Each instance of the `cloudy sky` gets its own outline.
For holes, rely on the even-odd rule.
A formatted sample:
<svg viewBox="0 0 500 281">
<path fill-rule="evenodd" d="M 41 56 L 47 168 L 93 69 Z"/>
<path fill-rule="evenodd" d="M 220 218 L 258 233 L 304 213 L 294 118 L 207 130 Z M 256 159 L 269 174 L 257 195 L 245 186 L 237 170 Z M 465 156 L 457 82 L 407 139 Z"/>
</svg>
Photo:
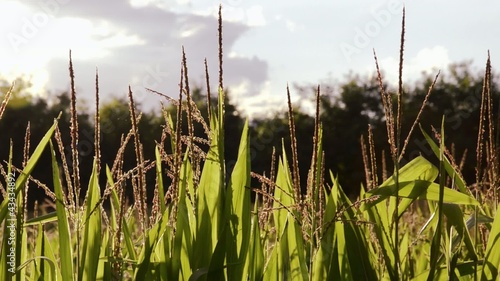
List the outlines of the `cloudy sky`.
<svg viewBox="0 0 500 281">
<path fill-rule="evenodd" d="M 380 65 L 389 80 L 396 77 L 403 2 L 398 0 L 372 1 L 365 0 L 343 1 L 254 1 L 232 0 L 213 1 L 167 0 L 87 0 L 32 0 L 14 1 L 0 0 L 0 9 L 3 13 L 0 19 L 0 77 L 11 79 L 22 75 L 31 77 L 35 92 L 42 94 L 48 91 L 56 93 L 69 89 L 68 66 L 68 51 L 72 50 L 76 79 L 77 94 L 91 104 L 93 100 L 95 68 L 99 70 L 102 97 L 124 96 L 130 84 L 139 101 L 148 109 L 157 106 L 159 98 L 145 91 L 146 86 L 177 98 L 182 45 L 186 50 L 191 84 L 204 86 L 204 57 L 208 60 L 211 84 L 217 86 L 217 12 L 219 3 L 223 5 L 224 33 L 224 69 L 225 83 L 242 112 L 251 116 L 259 116 L 284 105 L 287 84 L 316 84 L 322 81 L 342 81 L 350 71 L 366 75 L 374 72 L 372 48 L 377 51 Z M 405 73 L 407 80 L 418 79 L 422 71 L 433 72 L 437 69 L 445 70 L 450 63 L 472 60 L 478 71 L 483 68 L 488 50 L 490 49 L 494 70 L 498 64 L 496 58 L 500 51 L 500 1 L 485 0 L 478 4 L 472 1 L 425 1 L 406 1 L 406 24 Z"/>
</svg>

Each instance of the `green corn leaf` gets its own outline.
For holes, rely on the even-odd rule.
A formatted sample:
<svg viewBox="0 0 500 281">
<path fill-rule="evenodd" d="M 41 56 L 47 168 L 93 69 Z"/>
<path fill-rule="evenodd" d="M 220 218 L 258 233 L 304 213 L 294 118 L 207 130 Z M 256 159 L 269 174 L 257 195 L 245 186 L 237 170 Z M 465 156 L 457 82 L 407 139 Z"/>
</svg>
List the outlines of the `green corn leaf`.
<svg viewBox="0 0 500 281">
<path fill-rule="evenodd" d="M 346 238 L 345 229 L 344 224 L 341 221 L 335 222 L 335 229 L 337 237 L 336 242 L 337 242 L 338 258 L 338 264 L 340 272 L 340 279 L 348 281 L 353 280 L 353 273 L 351 269 L 351 265 L 348 258 L 347 244 L 348 242 Z"/>
<path fill-rule="evenodd" d="M 15 244 L 16 256 L 16 261 L 17 265 L 19 265 L 27 260 L 27 251 L 28 253 L 27 244 L 27 234 L 23 227 L 24 223 L 24 207 L 25 189 L 22 189 L 20 193 L 16 198 L 16 208 L 17 212 L 16 217 L 16 226 L 15 230 L 16 234 Z M 16 280 L 26 280 L 26 266 L 19 266 L 15 275 Z"/>
<path fill-rule="evenodd" d="M 44 150 L 53 134 L 57 125 L 57 118 L 51 127 L 44 136 L 39 143 L 35 149 L 35 150 L 27 162 L 23 170 L 19 175 L 16 181 L 15 186 L 15 196 L 17 196 L 20 190 L 24 187 L 26 182 Z M 7 207 L 8 201 L 8 196 L 3 201 L 0 206 L 0 222 L 4 221 L 8 211 Z"/>
<path fill-rule="evenodd" d="M 1 244 L 2 253 L 0 256 L 0 280 L 11 280 L 12 276 L 15 272 L 16 263 L 15 258 L 11 253 L 16 250 L 11 246 L 12 242 L 9 243 L 9 235 L 4 235 L 10 232 L 14 226 L 10 224 L 15 220 L 8 220 L 4 221 L 8 211 L 10 215 L 14 214 L 14 210 L 9 210 L 8 207 L 10 207 L 8 203 L 6 203 L 5 215 L 0 221 L 0 226 L 3 225 L 2 246 Z M 9 160 L 7 166 L 7 172 L 11 179 L 7 179 L 7 197 L 2 204 L 9 201 L 7 200 L 13 195 L 11 194 L 12 182 L 16 179 L 12 173 L 12 154 L 13 148 L 11 143 L 9 150 Z"/>
<path fill-rule="evenodd" d="M 328 237 L 328 239 L 324 236 L 322 240 L 319 248 L 313 260 L 312 278 L 310 279 L 316 281 L 328 280 L 330 271 L 334 247 L 333 247 L 336 242 L 333 237 Z"/>
<path fill-rule="evenodd" d="M 444 168 L 449 176 L 454 179 L 454 182 L 460 191 L 461 192 L 470 195 L 470 191 L 469 191 L 465 182 L 461 177 L 459 173 L 454 169 L 450 162 L 448 158 L 444 156 L 443 159 Z M 439 147 L 434 141 L 423 129 L 420 124 L 420 128 L 422 133 L 430 146 L 432 150 L 439 159 L 440 156 L 440 149 Z"/>
<path fill-rule="evenodd" d="M 383 225 L 383 231 L 391 229 L 393 224 L 392 219 L 396 206 L 396 193 L 400 199 L 398 206 L 398 216 L 400 217 L 415 199 L 414 197 L 405 198 L 405 194 L 401 190 L 403 182 L 407 181 L 422 180 L 433 181 L 437 178 L 438 172 L 437 168 L 424 158 L 420 156 L 414 159 L 402 167 L 398 173 L 398 183 L 395 182 L 395 175 L 392 176 L 379 186 L 379 187 L 368 192 L 369 196 L 375 193 L 385 193 L 376 200 L 370 200 L 367 204 L 363 204 L 361 209 L 364 210 L 384 200 L 388 199 L 386 195 L 390 194 L 395 196 L 389 198 L 389 205 L 387 206 L 377 205 L 377 209 L 370 213 L 371 218 L 377 220 Z M 387 242 L 391 244 L 391 249 L 393 244 L 391 234 L 387 232 L 378 234 L 385 237 L 381 239 L 388 239 Z M 394 254 L 390 254 L 386 257 L 393 258 Z M 394 261 L 386 264 L 390 266 L 394 264 Z M 396 187 L 400 188 L 399 192 L 396 192 Z M 378 212 L 378 215 L 373 214 Z"/>
<path fill-rule="evenodd" d="M 350 269 L 348 268 L 344 261 L 340 262 L 340 249 L 339 252 L 339 266 L 341 269 L 341 277 L 346 276 L 355 280 L 376 280 L 377 276 L 370 257 L 371 257 L 366 236 L 362 234 L 362 229 L 355 223 L 358 214 L 351 208 L 347 208 L 343 214 L 340 221 L 336 222 L 335 230 L 336 232 L 337 246 L 339 242 L 344 244 L 345 249 L 344 253 L 347 253 L 348 262 L 351 268 L 350 273 L 346 271 Z M 340 187 L 338 191 L 341 202 L 345 202 L 350 206 L 352 204 L 347 196 Z M 342 229 L 344 234 L 344 241 L 342 241 Z"/>
<path fill-rule="evenodd" d="M 321 238 L 319 247 L 316 253 L 313 258 L 313 265 L 311 277 L 311 280 L 315 280 L 319 281 L 323 280 L 327 280 L 329 275 L 330 269 L 332 262 L 332 257 L 334 249 L 334 245 L 336 244 L 334 228 L 335 223 L 333 221 L 328 223 L 330 226 Z M 328 209 L 328 205 L 324 209 Z"/>
<path fill-rule="evenodd" d="M 302 231 L 300 226 L 297 221 L 290 217 L 289 216 L 289 223 L 287 228 L 288 232 L 287 234 L 288 236 L 287 240 L 288 242 L 288 253 L 290 260 L 290 264 L 291 276 L 292 280 L 309 280 L 308 273 L 308 269 L 305 256 L 305 252 L 304 241 L 302 235 Z"/>
<path fill-rule="evenodd" d="M 163 237 L 159 239 L 157 246 L 155 249 L 154 255 L 156 264 L 155 274 L 156 272 L 156 279 L 154 280 L 165 281 L 170 280 L 174 278 L 174 276 L 171 272 L 172 264 L 173 260 L 172 260 L 170 255 L 172 247 L 171 238 L 172 235 L 170 231 L 166 231 L 163 235 Z"/>
<path fill-rule="evenodd" d="M 105 231 L 103 235 L 101 245 L 103 245 L 100 250 L 98 265 L 96 272 L 96 280 L 110 280 L 112 279 L 111 270 L 111 264 L 108 260 L 107 257 L 113 256 L 111 251 L 112 247 L 111 245 L 112 243 L 109 238 L 109 231 Z"/>
<path fill-rule="evenodd" d="M 398 274 L 395 267 L 394 245 L 391 236 L 391 228 L 392 222 L 391 218 L 393 218 L 392 214 L 389 210 L 389 204 L 374 204 L 375 202 L 368 202 L 361 206 L 361 210 L 365 210 L 367 214 L 370 221 L 373 222 L 373 229 L 378 241 L 380 245 L 380 249 L 387 273 L 390 279 L 394 280 L 397 278 Z M 351 205 L 349 201 L 342 204 L 349 206 Z M 365 193 L 365 196 L 370 195 L 369 193 Z"/>
<path fill-rule="evenodd" d="M 402 167 L 399 171 L 399 176 L 398 181 L 401 182 L 417 180 L 433 181 L 438 177 L 439 171 L 436 167 L 422 156 L 419 156 L 414 159 Z M 395 185 L 395 180 L 394 176 L 391 176 L 375 190 L 383 188 L 387 186 L 391 186 Z"/>
<path fill-rule="evenodd" d="M 444 166 L 445 161 L 444 160 L 444 117 L 441 126 L 441 137 L 440 144 L 441 144 L 439 152 L 440 168 L 440 177 L 438 189 L 438 203 L 437 209 L 438 213 L 434 235 L 432 238 L 430 250 L 430 268 L 428 277 L 428 281 L 434 280 L 435 273 L 438 266 L 438 259 L 441 252 L 441 241 L 444 236 L 446 241 L 446 234 L 443 235 L 443 206 L 445 194 L 445 184 L 446 176 Z"/>
<path fill-rule="evenodd" d="M 165 125 L 169 127 L 171 132 L 175 132 L 174 126 L 174 122 L 173 122 L 171 113 L 167 111 L 166 114 L 166 120 L 167 124 Z M 174 137 L 170 138 L 171 151 L 176 151 L 176 145 Z"/>
<path fill-rule="evenodd" d="M 52 222 L 57 221 L 57 212 L 53 211 L 55 212 L 52 212 L 32 218 L 26 221 L 26 222 L 24 225 L 24 227 L 37 225 L 39 224 L 43 224 Z"/>
<path fill-rule="evenodd" d="M 37 256 L 32 258 L 25 260 L 23 264 L 22 264 L 18 267 L 18 271 L 22 271 L 23 270 L 30 264 L 36 262 L 36 260 L 41 260 L 46 262 L 50 266 L 47 270 L 49 274 L 50 278 L 46 280 L 53 280 L 58 281 L 55 268 L 57 268 L 56 267 L 55 263 L 51 260 L 44 256 Z M 31 280 L 27 278 L 23 280 Z"/>
<path fill-rule="evenodd" d="M 463 241 L 466 247 L 467 251 L 468 257 L 473 260 L 477 260 L 478 259 L 473 240 L 472 240 L 464 218 L 463 212 L 457 204 L 443 204 L 443 213 L 447 219 L 447 223 L 452 226 L 456 229 L 457 235 L 452 242 L 452 247 L 454 248 Z"/>
<path fill-rule="evenodd" d="M 236 265 L 232 264 L 225 265 L 225 257 L 227 249 L 226 244 L 226 240 L 220 239 L 217 244 L 211 258 L 209 268 L 206 276 L 207 280 L 229 280 L 225 274 L 224 269 L 225 267 L 234 266 Z M 229 227 L 226 225 L 222 228 L 221 237 L 225 237 L 227 236 L 226 232 L 228 231 Z"/>
<path fill-rule="evenodd" d="M 197 190 L 197 226 L 195 246 L 197 253 L 194 258 L 194 269 L 208 267 L 210 263 L 211 257 L 217 243 L 222 225 L 222 216 L 224 197 L 225 171 L 224 162 L 224 138 L 223 140 L 224 130 L 223 124 L 224 116 L 223 101 L 224 95 L 222 89 L 219 89 L 219 113 L 217 117 L 216 114 L 211 115 L 210 125 L 211 129 L 211 144 L 204 164 L 198 189 Z"/>
<path fill-rule="evenodd" d="M 96 277 L 99 259 L 102 240 L 102 232 L 101 209 L 99 205 L 100 197 L 101 199 L 99 184 L 97 176 L 97 170 L 98 168 L 94 160 L 93 171 L 91 175 L 87 192 L 85 210 L 83 220 L 84 218 L 84 227 L 81 256 L 79 268 L 79 280 L 94 280 Z"/>
<path fill-rule="evenodd" d="M 175 235 L 172 247 L 171 273 L 173 279 L 186 280 L 191 276 L 191 262 L 193 251 L 193 237 L 191 229 L 196 227 L 195 217 L 192 206 L 186 195 L 186 190 L 193 189 L 193 173 L 191 165 L 188 158 L 188 152 L 186 152 L 183 161 L 180 174 L 180 184 L 178 192 L 178 204 Z"/>
<path fill-rule="evenodd" d="M 340 188 L 337 178 L 332 175 L 330 170 L 330 174 L 333 184 L 330 194 L 325 193 L 326 202 L 324 218 L 325 224 L 323 228 L 323 232 L 319 248 L 314 258 L 313 263 L 312 276 L 311 280 L 317 281 L 337 279 L 340 279 L 340 273 L 336 274 L 335 272 L 339 271 L 338 265 L 338 261 L 334 262 L 334 252 L 339 249 L 336 247 L 337 243 L 336 239 L 337 233 L 334 228 L 336 224 L 335 219 L 338 201 L 338 188 Z M 337 253 L 336 257 L 341 257 Z"/>
<path fill-rule="evenodd" d="M 54 185 L 54 189 L 56 197 L 56 208 L 59 237 L 59 252 L 61 271 L 62 280 L 74 280 L 73 273 L 73 254 L 71 236 L 67 214 L 61 182 L 59 169 L 52 143 L 50 141 L 50 148 L 52 159 L 52 169 Z"/>
<path fill-rule="evenodd" d="M 296 208 L 295 204 L 294 191 L 292 185 L 290 170 L 288 164 L 288 162 L 284 148 L 284 144 L 282 141 L 282 156 L 279 161 L 278 170 L 276 178 L 276 186 L 274 191 L 274 195 L 275 201 L 273 202 L 274 214 L 276 231 L 277 235 L 282 236 L 284 232 L 285 226 L 287 222 L 289 214 L 296 215 L 292 210 Z"/>
<path fill-rule="evenodd" d="M 227 192 L 225 217 L 226 227 L 230 228 L 226 232 L 226 244 L 227 255 L 226 260 L 228 264 L 227 273 L 228 280 L 244 280 L 248 278 L 248 265 L 247 260 L 251 231 L 251 202 L 249 186 L 250 186 L 250 150 L 248 138 L 248 121 L 246 121 L 243 130 L 240 143 L 237 161 L 234 167 Z"/>
<path fill-rule="evenodd" d="M 264 266 L 264 250 L 260 238 L 260 233 L 258 211 L 258 200 L 256 200 L 254 204 L 254 214 L 252 215 L 250 245 L 249 252 L 247 260 L 249 265 L 249 280 L 261 280 L 263 276 Z"/>
<path fill-rule="evenodd" d="M 399 196 L 415 200 L 416 199 L 422 199 L 434 201 L 439 201 L 439 184 L 421 180 L 416 180 L 412 181 L 399 182 Z M 479 202 L 472 197 L 468 195 L 455 190 L 444 187 L 444 203 L 452 203 L 464 205 L 479 205 Z M 380 196 L 378 199 L 365 205 L 365 209 L 386 199 L 390 196 L 395 196 L 396 185 L 391 185 L 383 188 L 371 190 L 369 194 Z"/>
<path fill-rule="evenodd" d="M 123 217 L 122 224 L 123 239 L 126 247 L 126 252 L 131 260 L 137 260 L 136 253 L 134 247 L 134 242 L 132 238 L 131 231 L 128 224 L 126 219 Z M 120 201 L 117 193 L 115 187 L 111 191 L 111 207 L 112 221 L 114 221 L 113 225 L 117 224 L 117 216 L 119 212 L 121 202 Z M 109 186 L 114 186 L 114 181 L 112 176 L 111 171 L 108 165 L 106 165 L 106 175 Z"/>
<path fill-rule="evenodd" d="M 481 280 L 497 280 L 498 276 L 499 276 L 500 264 L 500 212 L 497 211 L 495 218 L 490 231 L 486 248 L 483 269 L 481 275 Z"/>
<path fill-rule="evenodd" d="M 272 249 L 270 254 L 269 259 L 264 269 L 263 280 L 264 281 L 273 281 L 283 279 L 282 262 L 281 254 L 280 253 L 282 252 L 281 247 L 281 243 L 280 241 L 276 241 Z"/>
<path fill-rule="evenodd" d="M 377 200 L 370 201 L 369 203 L 363 205 L 362 210 L 365 210 L 378 203 L 384 201 L 387 197 L 396 195 L 396 186 L 399 186 L 399 197 L 408 198 L 413 200 L 418 199 L 423 199 L 435 201 L 439 201 L 439 184 L 432 182 L 436 179 L 438 172 L 437 168 L 435 167 L 423 157 L 419 156 L 410 162 L 401 169 L 399 175 L 399 185 L 396 185 L 392 176 L 379 187 L 367 192 L 373 196 L 379 196 Z M 480 205 L 472 196 L 445 187 L 444 192 L 444 202 L 468 205 Z M 405 211 L 400 209 L 400 212 Z M 410 206 L 408 204 L 404 206 Z"/>
<path fill-rule="evenodd" d="M 453 180 L 460 191 L 461 192 L 467 194 L 472 195 L 467 187 L 467 185 L 464 180 L 456 170 L 455 172 L 455 170 L 446 156 L 443 156 L 444 167 L 447 173 Z M 439 157 L 440 153 L 439 151 L 439 147 L 430 136 L 426 133 L 422 127 L 422 125 L 420 125 L 420 130 L 429 144 L 429 145 L 436 156 L 437 157 Z"/>
<path fill-rule="evenodd" d="M 146 233 L 144 244 L 142 248 L 141 252 L 137 258 L 137 266 L 134 273 L 134 280 L 148 280 L 145 278 L 151 278 L 151 273 L 153 266 L 151 263 L 151 257 L 155 248 L 159 241 L 159 238 L 167 231 L 169 218 L 167 209 L 162 215 L 158 222 L 150 229 Z"/>
<path fill-rule="evenodd" d="M 2 255 L 0 255 L 0 271 L 1 269 L 0 276 L 1 280 L 12 280 L 12 276 L 15 272 L 16 265 L 15 260 L 15 258 L 12 258 L 10 252 L 11 254 L 11 247 L 8 243 L 8 237 L 7 235 L 3 235 L 2 244 Z M 3 223 L 3 233 L 9 233 L 10 230 L 7 223 Z"/>
<path fill-rule="evenodd" d="M 454 272 L 456 277 L 459 277 L 456 280 L 474 280 L 473 276 L 474 272 L 474 262 L 468 261 L 467 262 L 457 263 L 456 267 Z M 447 266 L 439 266 L 436 270 L 433 280 L 441 281 L 454 280 L 450 278 Z M 427 280 L 429 273 L 429 269 L 427 269 L 422 271 L 418 271 L 415 277 L 410 280 L 414 281 L 422 281 Z M 479 271 L 483 266 L 478 266 Z M 494 280 L 492 279 L 486 279 L 489 280 Z"/>
<path fill-rule="evenodd" d="M 275 197 L 274 208 L 279 208 L 279 210 L 275 211 L 277 235 L 281 236 L 281 254 L 283 259 L 282 270 L 286 272 L 289 271 L 293 280 L 308 280 L 307 265 L 305 259 L 305 250 L 302 238 L 301 226 L 299 224 L 300 215 L 297 209 L 295 198 L 293 198 L 294 191 L 292 185 L 290 170 L 287 162 L 286 153 L 283 148 L 283 156 L 278 169 L 276 180 Z"/>
<path fill-rule="evenodd" d="M 165 194 L 163 182 L 163 174 L 162 161 L 160 153 L 158 146 L 156 146 L 155 148 L 156 166 L 155 164 L 156 170 L 157 184 L 158 188 L 158 192 L 160 207 L 160 212 L 162 213 L 166 210 L 166 206 L 164 198 Z"/>
<path fill-rule="evenodd" d="M 35 260 L 34 264 L 33 271 L 35 280 L 48 280 L 49 276 L 48 277 L 49 271 L 50 270 L 46 270 L 46 263 L 43 262 L 45 261 L 41 261 L 38 264 Z M 46 246 L 44 243 L 43 226 L 42 224 L 38 224 L 38 229 L 37 227 L 38 234 L 36 239 L 35 250 L 35 255 L 40 256 L 44 255 L 45 250 Z"/>
<path fill-rule="evenodd" d="M 42 224 L 38 224 L 38 232 L 35 249 L 36 257 L 45 257 L 38 260 L 34 258 L 35 270 L 35 280 L 62 280 L 61 271 L 56 271 L 56 262 L 57 260 L 53 250 L 48 240 L 46 233 L 44 232 L 44 228 Z"/>
<path fill-rule="evenodd" d="M 410 266 L 411 263 L 409 255 L 410 241 L 409 232 L 405 232 L 401 240 L 399 249 L 400 251 L 399 256 L 400 254 L 401 260 L 401 268 L 402 280 L 408 280 L 410 275 L 411 265 Z"/>
</svg>

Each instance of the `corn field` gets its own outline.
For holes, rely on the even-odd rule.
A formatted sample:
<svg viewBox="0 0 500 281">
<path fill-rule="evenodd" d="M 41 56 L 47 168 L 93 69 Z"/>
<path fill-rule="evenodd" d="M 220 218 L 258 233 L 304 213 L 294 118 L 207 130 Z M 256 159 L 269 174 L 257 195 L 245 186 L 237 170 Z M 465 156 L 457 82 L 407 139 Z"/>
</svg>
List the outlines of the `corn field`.
<svg viewBox="0 0 500 281">
<path fill-rule="evenodd" d="M 367 130 L 368 142 L 362 141 L 366 181 L 360 188 L 360 196 L 354 200 L 346 196 L 333 173 L 325 170 L 322 136 L 323 130 L 319 116 L 320 87 L 317 91 L 315 131 L 311 138 L 313 150 L 306 188 L 300 186 L 294 118 L 289 89 L 287 90 L 291 147 L 278 147 L 270 160 L 271 168 L 268 175 L 253 173 L 250 164 L 250 139 L 247 122 L 241 134 L 237 161 L 230 175 L 226 173 L 224 150 L 225 115 L 224 108 L 222 17 L 219 9 L 219 80 L 216 104 L 211 104 L 210 90 L 207 84 L 208 120 L 204 120 L 191 98 L 185 52 L 183 52 L 179 97 L 175 99 L 149 88 L 152 94 L 160 95 L 177 108 L 174 114 L 161 107 L 165 121 L 161 139 L 155 143 L 141 143 L 138 125 L 142 115 L 136 111 L 133 91 L 128 91 L 131 126 L 129 133 L 124 136 L 112 167 L 101 164 L 98 78 L 96 73 L 95 148 L 93 171 L 85 195 L 81 194 L 77 146 L 79 138 L 74 85 L 75 76 L 70 52 L 69 67 L 71 86 L 71 144 L 63 144 L 56 115 L 53 124 L 31 154 L 27 128 L 23 167 L 15 167 L 9 159 L 2 159 L 0 171 L 4 179 L 2 184 L 3 200 L 0 206 L 1 239 L 0 280 L 497 280 L 500 267 L 500 218 L 498 214 L 499 152 L 494 136 L 497 129 L 493 119 L 490 90 L 491 68 L 489 54 L 486 64 L 477 147 L 477 180 L 474 184 L 466 183 L 454 158 L 445 144 L 446 127 L 432 128 L 429 132 L 419 125 L 419 116 L 425 113 L 426 99 L 407 137 L 401 135 L 403 57 L 405 26 L 403 9 L 398 93 L 391 94 L 384 88 L 375 51 L 374 55 L 380 86 L 381 103 L 384 107 L 390 158 L 394 167 L 391 176 L 379 178 L 383 168 L 378 167 L 371 129 Z M 44 188 L 47 197 L 54 205 L 55 212 L 37 212 L 29 217 L 25 200 L 31 173 L 37 165 L 50 165 L 38 161 L 43 151 L 50 151 L 53 182 Z M 435 164 L 421 155 L 403 164 L 407 142 L 417 133 L 423 135 L 439 164 Z M 123 170 L 123 152 L 128 144 L 135 148 L 135 169 Z M 155 146 L 156 159 L 143 159 L 143 146 Z M 198 121 L 205 129 L 205 138 L 194 137 L 193 126 Z M 152 169 L 156 172 L 156 181 L 146 181 L 145 172 Z M 0 107 L 0 118 L 8 108 L 9 92 Z M 133 189 L 133 201 L 125 197 L 125 189 Z M 67 160 L 63 148 L 71 145 L 71 157 Z M 259 187 L 251 186 L 252 177 L 261 182 Z M 98 179 L 104 172 L 106 179 L 105 187 Z M 146 198 L 147 190 L 153 190 L 155 198 Z M 182 131 L 182 122 L 187 122 L 187 131 Z"/>
</svg>

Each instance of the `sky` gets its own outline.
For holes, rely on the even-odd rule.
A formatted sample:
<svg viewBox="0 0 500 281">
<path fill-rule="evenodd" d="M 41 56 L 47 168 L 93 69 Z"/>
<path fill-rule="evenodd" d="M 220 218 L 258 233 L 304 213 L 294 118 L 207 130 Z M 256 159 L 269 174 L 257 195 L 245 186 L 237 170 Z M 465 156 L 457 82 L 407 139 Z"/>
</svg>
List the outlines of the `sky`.
<svg viewBox="0 0 500 281">
<path fill-rule="evenodd" d="M 205 87 L 204 58 L 208 61 L 211 86 L 217 86 L 218 60 L 217 18 L 218 6 L 222 4 L 224 55 L 224 84 L 241 113 L 252 118 L 265 116 L 286 106 L 286 85 L 290 85 L 293 101 L 307 110 L 311 105 L 299 97 L 293 85 L 311 85 L 342 82 L 350 72 L 362 75 L 372 75 L 375 69 L 373 49 L 377 52 L 379 64 L 390 84 L 397 82 L 402 11 L 404 6 L 406 10 L 406 35 L 403 73 L 407 83 L 419 79 L 423 71 L 434 74 L 439 70 L 446 71 L 448 64 L 472 60 L 475 71 L 483 71 L 489 49 L 491 54 L 493 70 L 497 64 L 496 55 L 500 53 L 500 1 L 485 0 L 478 4 L 472 1 L 404 1 L 395 0 L 373 1 L 322 1 L 318 0 L 260 1 L 226 0 L 219 1 L 161 0 L 87 0 L 32 0 L 16 1 L 0 0 L 0 73 L 0 77 L 11 81 L 18 77 L 29 77 L 33 84 L 32 92 L 43 97 L 49 93 L 56 94 L 69 89 L 68 61 L 70 49 L 72 53 L 78 99 L 91 105 L 94 101 L 95 90 L 95 73 L 98 68 L 101 99 L 126 96 L 129 84 L 144 110 L 158 108 L 161 98 L 144 90 L 149 87 L 177 99 L 182 47 L 185 49 L 191 86 Z"/>
</svg>

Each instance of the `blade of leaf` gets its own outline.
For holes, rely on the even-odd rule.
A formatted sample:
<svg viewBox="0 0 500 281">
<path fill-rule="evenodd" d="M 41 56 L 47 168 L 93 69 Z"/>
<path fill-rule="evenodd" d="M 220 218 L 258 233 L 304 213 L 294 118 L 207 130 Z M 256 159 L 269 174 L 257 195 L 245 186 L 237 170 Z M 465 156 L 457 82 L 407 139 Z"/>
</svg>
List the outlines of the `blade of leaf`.
<svg viewBox="0 0 500 281">
<path fill-rule="evenodd" d="M 19 192 L 24 186 L 28 178 L 32 171 L 42 154 L 50 140 L 54 132 L 57 125 L 57 118 L 51 127 L 44 136 L 39 143 L 35 149 L 35 150 L 27 162 L 26 166 L 20 174 L 16 181 L 15 188 L 15 195 L 17 196 Z M 0 222 L 4 221 L 7 214 L 7 205 L 8 201 L 6 197 L 2 202 L 0 206 Z"/>
<path fill-rule="evenodd" d="M 164 198 L 165 194 L 163 182 L 163 174 L 162 161 L 159 149 L 157 144 L 155 147 L 156 166 L 155 164 L 156 170 L 157 181 L 158 189 L 158 193 L 160 205 L 160 210 L 162 214 L 166 210 L 166 206 Z"/>
<path fill-rule="evenodd" d="M 228 280 L 243 280 L 248 278 L 248 265 L 247 260 L 251 231 L 251 218 L 250 207 L 251 202 L 249 185 L 250 187 L 250 144 L 248 140 L 248 119 L 244 125 L 243 131 L 241 137 L 237 161 L 234 167 L 228 189 L 226 199 L 226 208 L 225 213 L 226 226 L 230 228 L 226 233 L 226 244 L 227 255 L 226 260 L 228 264 L 227 273 Z"/>
<path fill-rule="evenodd" d="M 86 196 L 87 200 L 85 208 L 84 225 L 83 239 L 81 256 L 79 268 L 79 280 L 94 280 L 96 277 L 102 240 L 102 234 L 101 209 L 99 205 L 100 199 L 100 189 L 97 177 L 97 170 L 98 168 L 96 162 L 94 161 L 92 174 L 89 181 L 89 185 Z"/>
<path fill-rule="evenodd" d="M 500 267 L 500 251 L 498 250 L 500 247 L 500 212 L 497 211 L 491 230 L 489 234 L 488 240 L 485 253 L 484 264 L 483 269 L 481 275 L 481 280 L 497 280 Z"/>
<path fill-rule="evenodd" d="M 249 280 L 261 280 L 263 276 L 264 266 L 264 252 L 263 247 L 261 243 L 260 236 L 260 231 L 258 219 L 258 200 L 255 200 L 254 207 L 254 212 L 252 220 L 251 230 L 250 245 L 249 252 L 247 260 L 249 264 Z"/>
<path fill-rule="evenodd" d="M 196 221 L 193 221 L 195 217 L 190 203 L 186 195 L 186 190 L 192 188 L 193 184 L 193 172 L 188 157 L 188 152 L 186 152 L 182 163 L 180 175 L 180 184 L 178 196 L 178 206 L 176 224 L 176 230 L 172 247 L 172 278 L 179 278 L 179 280 L 185 280 L 192 275 L 190 261 L 192 257 L 193 239 L 191 227 L 196 227 Z"/>
<path fill-rule="evenodd" d="M 205 161 L 197 193 L 197 231 L 195 245 L 198 254 L 194 256 L 194 269 L 209 267 L 211 257 L 219 238 L 219 232 L 222 226 L 222 210 L 224 199 L 224 187 L 225 179 L 223 145 L 223 116 L 217 116 L 213 114 L 210 122 L 211 132 L 211 141 L 210 148 Z M 222 105 L 223 101 L 223 94 L 219 90 L 219 114 L 223 113 Z"/>
<path fill-rule="evenodd" d="M 131 231 L 125 218 L 123 218 L 122 223 L 123 239 L 125 243 L 126 249 L 130 259 L 135 260 L 137 259 L 135 250 L 134 246 L 134 242 L 132 238 Z M 113 213 L 117 213 L 120 208 L 120 201 L 117 193 L 114 187 L 111 191 L 111 202 Z M 108 165 L 106 165 L 106 175 L 109 186 L 114 186 L 114 182 L 112 174 L 110 169 Z"/>
<path fill-rule="evenodd" d="M 50 148 L 52 159 L 52 171 L 54 186 L 54 190 L 56 197 L 56 210 L 58 226 L 59 242 L 59 252 L 62 280 L 74 280 L 73 275 L 73 257 L 71 235 L 69 226 L 68 217 L 64 203 L 65 202 L 60 179 L 60 174 L 58 164 L 55 155 L 53 144 L 50 141 Z"/>
</svg>

